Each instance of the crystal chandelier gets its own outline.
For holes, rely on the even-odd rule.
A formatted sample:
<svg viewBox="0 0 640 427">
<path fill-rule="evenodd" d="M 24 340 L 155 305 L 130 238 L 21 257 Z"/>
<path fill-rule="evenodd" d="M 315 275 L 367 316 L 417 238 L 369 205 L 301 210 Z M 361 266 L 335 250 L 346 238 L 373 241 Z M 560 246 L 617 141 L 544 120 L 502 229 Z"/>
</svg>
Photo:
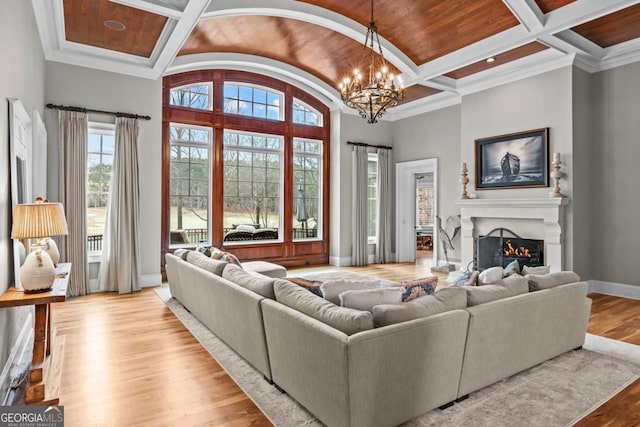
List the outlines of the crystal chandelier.
<svg viewBox="0 0 640 427">
<path fill-rule="evenodd" d="M 346 77 L 339 84 L 342 101 L 349 107 L 357 109 L 360 115 L 370 123 L 376 123 L 378 118 L 385 113 L 387 108 L 393 107 L 404 99 L 405 93 L 399 78 L 390 73 L 384 57 L 373 15 L 373 0 L 371 0 L 371 19 L 368 26 L 359 67 L 355 69 L 352 78 Z M 378 58 L 373 44 L 377 44 L 379 56 Z M 368 80 L 364 81 L 366 77 L 361 70 L 368 74 Z M 370 60 L 367 66 L 367 59 Z"/>
</svg>

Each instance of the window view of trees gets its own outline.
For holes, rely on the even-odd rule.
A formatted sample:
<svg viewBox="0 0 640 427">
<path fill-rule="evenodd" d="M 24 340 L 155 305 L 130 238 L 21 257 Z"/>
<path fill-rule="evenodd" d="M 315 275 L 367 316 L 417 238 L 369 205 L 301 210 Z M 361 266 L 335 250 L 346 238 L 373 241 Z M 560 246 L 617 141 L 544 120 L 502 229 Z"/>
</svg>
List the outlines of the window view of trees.
<svg viewBox="0 0 640 427">
<path fill-rule="evenodd" d="M 318 238 L 318 227 L 321 202 L 321 173 L 322 141 L 305 140 L 296 138 L 293 142 L 293 201 L 294 213 L 293 221 L 294 239 Z"/>
<path fill-rule="evenodd" d="M 294 98 L 293 105 L 293 122 L 298 124 L 302 124 L 316 126 L 322 126 L 322 117 L 317 110 L 313 109 L 300 101 Z"/>
<path fill-rule="evenodd" d="M 113 130 L 102 130 L 90 129 L 88 136 L 87 189 L 87 223 L 88 249 L 89 253 L 99 253 L 102 248 L 102 237 L 104 233 L 107 205 L 108 201 L 115 144 L 115 138 Z"/>
<path fill-rule="evenodd" d="M 378 160 L 376 154 L 370 153 L 368 160 L 368 221 L 367 225 L 369 238 L 376 238 L 377 234 L 377 174 Z"/>
<path fill-rule="evenodd" d="M 209 160 L 212 140 L 212 130 L 208 128 L 196 127 L 184 125 L 172 124 L 170 130 L 170 214 L 171 243 L 176 244 L 182 244 L 204 242 L 209 242 L 209 222 L 210 164 Z"/>
<path fill-rule="evenodd" d="M 225 232 L 236 229 L 238 225 L 248 225 L 253 227 L 257 230 L 264 229 L 270 229 L 275 232 L 266 236 L 274 239 L 278 239 L 277 230 L 280 226 L 281 199 L 282 137 L 224 130 L 224 214 L 223 225 Z M 249 235 L 241 240 L 253 240 Z"/>
<path fill-rule="evenodd" d="M 178 106 L 196 109 L 207 110 L 212 110 L 212 105 L 211 90 L 212 86 L 209 84 L 194 84 L 180 87 L 170 90 L 170 104 L 174 106 Z"/>
</svg>

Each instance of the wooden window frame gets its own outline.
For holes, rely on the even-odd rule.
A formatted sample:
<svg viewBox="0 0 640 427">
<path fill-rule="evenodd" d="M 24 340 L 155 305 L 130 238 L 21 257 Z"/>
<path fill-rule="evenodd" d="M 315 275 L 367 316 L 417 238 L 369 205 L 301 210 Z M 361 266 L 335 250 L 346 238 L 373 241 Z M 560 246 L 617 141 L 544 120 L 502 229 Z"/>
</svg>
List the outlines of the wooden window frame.
<svg viewBox="0 0 640 427">
<path fill-rule="evenodd" d="M 170 247 L 169 210 L 170 135 L 169 130 L 170 123 L 213 127 L 213 146 L 210 158 L 211 164 L 211 241 L 213 246 L 233 252 L 241 261 L 264 260 L 280 264 L 287 267 L 310 265 L 327 264 L 329 257 L 329 238 L 330 188 L 329 184 L 330 122 L 329 108 L 314 97 L 293 85 L 265 76 L 242 71 L 226 70 L 201 70 L 165 76 L 163 79 L 162 172 L 161 236 L 161 269 L 164 277 L 164 255 L 173 251 Z M 225 246 L 223 239 L 223 148 L 223 133 L 224 129 L 279 135 L 283 136 L 284 143 L 283 158 L 283 200 L 281 241 L 254 241 L 240 245 L 236 243 Z M 322 236 L 316 240 L 293 240 L 293 223 L 286 219 L 293 218 L 295 186 L 293 182 L 293 138 L 304 138 L 322 141 Z M 284 120 L 280 121 L 223 113 L 223 87 L 225 81 L 241 84 L 256 85 L 282 92 L 284 96 Z M 212 82 L 213 109 L 209 111 L 170 105 L 170 90 L 177 87 L 202 82 Z M 322 127 L 292 123 L 292 107 L 294 97 L 317 110 L 322 116 Z"/>
</svg>

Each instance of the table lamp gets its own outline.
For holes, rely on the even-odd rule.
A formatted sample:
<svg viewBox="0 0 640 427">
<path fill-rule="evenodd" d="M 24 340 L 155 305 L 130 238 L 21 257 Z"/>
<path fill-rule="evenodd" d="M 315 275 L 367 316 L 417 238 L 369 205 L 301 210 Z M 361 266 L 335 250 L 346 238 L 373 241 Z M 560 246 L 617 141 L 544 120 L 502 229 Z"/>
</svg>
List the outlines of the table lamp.
<svg viewBox="0 0 640 427">
<path fill-rule="evenodd" d="M 34 251 L 29 250 L 29 239 L 37 239 L 59 235 L 64 235 L 68 234 L 66 219 L 62 204 L 45 202 L 39 197 L 35 203 L 13 205 L 13 219 L 11 239 L 26 239 L 28 254 L 20 270 L 20 281 L 25 292 L 29 293 L 44 292 L 50 289 L 55 279 L 55 268 L 50 256 L 40 247 L 36 246 Z"/>
</svg>

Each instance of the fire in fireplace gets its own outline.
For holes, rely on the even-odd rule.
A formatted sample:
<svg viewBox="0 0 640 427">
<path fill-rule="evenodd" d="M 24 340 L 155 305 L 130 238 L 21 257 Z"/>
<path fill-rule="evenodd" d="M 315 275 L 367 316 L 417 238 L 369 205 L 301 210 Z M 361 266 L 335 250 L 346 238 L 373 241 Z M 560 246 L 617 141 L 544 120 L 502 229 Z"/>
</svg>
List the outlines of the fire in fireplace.
<svg viewBox="0 0 640 427">
<path fill-rule="evenodd" d="M 477 270 L 483 270 L 495 266 L 500 266 L 505 267 L 514 260 L 517 260 L 520 266 L 536 266 L 543 265 L 543 256 L 544 240 L 539 240 L 522 238 L 512 231 L 505 228 L 496 228 L 485 235 L 475 238 L 474 253 L 474 260 Z"/>
</svg>

